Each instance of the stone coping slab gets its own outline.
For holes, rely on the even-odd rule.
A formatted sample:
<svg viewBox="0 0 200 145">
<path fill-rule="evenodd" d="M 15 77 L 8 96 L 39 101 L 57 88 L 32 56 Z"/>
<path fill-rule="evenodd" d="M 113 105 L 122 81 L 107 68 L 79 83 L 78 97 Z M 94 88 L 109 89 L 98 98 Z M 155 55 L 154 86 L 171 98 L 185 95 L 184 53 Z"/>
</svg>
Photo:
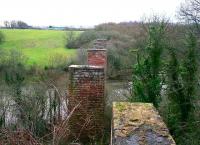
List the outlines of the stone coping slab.
<svg viewBox="0 0 200 145">
<path fill-rule="evenodd" d="M 113 110 L 112 131 L 112 135 L 111 142 L 112 140 L 112 145 L 174 145 L 176 144 L 169 132 L 169 131 L 159 114 L 152 104 L 148 103 L 139 103 L 119 102 L 114 102 L 113 105 Z"/>
<path fill-rule="evenodd" d="M 100 49 L 90 48 L 92 49 L 87 49 L 87 51 L 107 51 L 107 49 Z"/>
<path fill-rule="evenodd" d="M 69 68 L 80 69 L 104 69 L 104 67 L 102 66 L 88 65 L 70 65 Z"/>
</svg>

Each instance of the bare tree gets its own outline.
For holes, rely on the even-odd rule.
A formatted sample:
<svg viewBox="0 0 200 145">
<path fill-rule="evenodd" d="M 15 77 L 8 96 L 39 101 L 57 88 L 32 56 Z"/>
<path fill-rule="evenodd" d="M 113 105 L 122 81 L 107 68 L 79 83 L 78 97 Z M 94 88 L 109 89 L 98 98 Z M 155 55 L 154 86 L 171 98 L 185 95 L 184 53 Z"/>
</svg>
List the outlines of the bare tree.
<svg viewBox="0 0 200 145">
<path fill-rule="evenodd" d="M 9 21 L 4 21 L 4 25 L 7 29 L 8 27 L 9 29 L 10 25 Z"/>
<path fill-rule="evenodd" d="M 31 27 L 26 23 L 20 20 L 19 21 L 13 20 L 11 21 L 4 21 L 4 25 L 6 28 L 10 28 L 15 29 L 13 28 L 20 29 L 27 29 Z"/>
<path fill-rule="evenodd" d="M 183 4 L 182 2 L 180 7 L 179 14 L 179 15 L 181 19 L 187 21 L 188 23 L 192 23 L 195 24 L 196 27 L 198 31 L 199 34 L 200 32 L 200 25 L 199 27 L 200 21 L 200 0 L 185 0 L 185 1 Z"/>
<path fill-rule="evenodd" d="M 28 24 L 22 21 L 17 21 L 17 25 L 19 29 L 25 29 L 29 28 Z"/>
<path fill-rule="evenodd" d="M 17 28 L 17 22 L 14 20 L 13 19 L 10 23 L 10 26 L 12 29 Z"/>
</svg>

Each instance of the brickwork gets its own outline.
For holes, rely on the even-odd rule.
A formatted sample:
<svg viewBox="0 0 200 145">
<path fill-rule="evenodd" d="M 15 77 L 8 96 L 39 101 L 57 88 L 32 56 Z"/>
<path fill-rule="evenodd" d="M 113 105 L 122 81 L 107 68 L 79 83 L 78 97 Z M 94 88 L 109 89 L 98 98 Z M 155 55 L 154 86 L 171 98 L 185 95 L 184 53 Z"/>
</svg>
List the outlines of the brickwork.
<svg viewBox="0 0 200 145">
<path fill-rule="evenodd" d="M 70 117 L 71 123 L 71 130 L 74 134 L 75 137 L 79 136 L 80 131 L 81 132 L 80 137 L 84 136 L 89 136 L 99 134 L 101 133 L 104 127 L 103 125 L 104 107 L 104 90 L 105 84 L 104 67 L 100 66 L 78 65 L 72 65 L 70 66 L 69 67 L 69 78 L 69 110 L 72 110 L 76 105 L 80 103 L 80 105 L 73 114 L 71 118 Z"/>
<path fill-rule="evenodd" d="M 107 40 L 105 39 L 97 39 L 96 41 L 95 39 L 94 45 L 94 49 L 105 49 L 107 44 L 106 45 Z"/>
<path fill-rule="evenodd" d="M 106 68 L 107 62 L 107 58 L 106 49 L 88 49 L 88 65 L 103 66 Z"/>
<path fill-rule="evenodd" d="M 118 102 L 114 102 L 113 105 L 113 111 L 112 132 L 112 141 L 111 145 L 175 145 L 175 143 L 168 130 L 167 127 L 152 104 L 148 103 L 138 103 Z"/>
</svg>

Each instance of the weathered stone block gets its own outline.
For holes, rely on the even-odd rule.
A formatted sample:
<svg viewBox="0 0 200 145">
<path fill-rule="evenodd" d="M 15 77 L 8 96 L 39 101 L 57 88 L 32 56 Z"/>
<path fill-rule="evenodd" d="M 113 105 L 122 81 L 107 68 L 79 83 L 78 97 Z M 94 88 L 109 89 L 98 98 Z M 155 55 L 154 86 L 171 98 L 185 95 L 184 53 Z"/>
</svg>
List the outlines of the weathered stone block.
<svg viewBox="0 0 200 145">
<path fill-rule="evenodd" d="M 138 103 L 118 102 L 114 102 L 113 105 L 113 110 L 112 131 L 112 145 L 175 145 L 175 142 L 171 136 L 165 124 L 152 104 L 148 103 Z"/>
</svg>

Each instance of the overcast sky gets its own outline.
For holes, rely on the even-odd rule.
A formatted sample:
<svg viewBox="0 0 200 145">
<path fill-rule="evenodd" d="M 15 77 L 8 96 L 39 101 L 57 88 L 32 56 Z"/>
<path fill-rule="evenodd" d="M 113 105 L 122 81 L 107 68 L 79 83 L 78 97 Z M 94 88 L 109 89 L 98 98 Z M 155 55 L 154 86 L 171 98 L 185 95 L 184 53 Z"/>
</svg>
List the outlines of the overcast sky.
<svg viewBox="0 0 200 145">
<path fill-rule="evenodd" d="M 159 14 L 161 15 L 165 15 L 171 18 L 171 20 L 175 20 L 175 15 L 178 8 L 183 0 L 0 0 L 0 20 L 1 24 L 4 20 L 21 20 L 26 22 L 30 25 L 41 26 L 55 25 L 60 26 L 92 26 L 101 23 L 110 22 L 133 21 L 139 21 L 145 15 L 149 15 L 153 13 Z"/>
</svg>

